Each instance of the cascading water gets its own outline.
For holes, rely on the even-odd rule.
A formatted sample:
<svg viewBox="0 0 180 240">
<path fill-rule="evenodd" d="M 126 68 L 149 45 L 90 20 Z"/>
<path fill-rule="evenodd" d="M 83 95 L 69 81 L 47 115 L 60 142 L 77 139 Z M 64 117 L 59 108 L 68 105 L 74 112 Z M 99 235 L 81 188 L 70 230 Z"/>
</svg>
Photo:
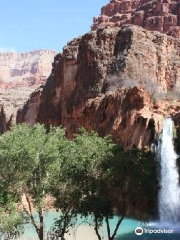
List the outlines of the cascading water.
<svg viewBox="0 0 180 240">
<path fill-rule="evenodd" d="M 162 138 L 160 142 L 159 143 L 159 152 L 161 161 L 160 162 L 161 166 L 160 181 L 159 204 L 159 211 L 160 221 L 163 222 L 175 223 L 179 221 L 180 221 L 180 192 L 179 177 L 177 165 L 177 160 L 178 156 L 175 151 L 174 149 L 173 140 L 173 123 L 172 119 L 168 118 L 164 120 L 164 125 L 163 129 Z"/>
</svg>

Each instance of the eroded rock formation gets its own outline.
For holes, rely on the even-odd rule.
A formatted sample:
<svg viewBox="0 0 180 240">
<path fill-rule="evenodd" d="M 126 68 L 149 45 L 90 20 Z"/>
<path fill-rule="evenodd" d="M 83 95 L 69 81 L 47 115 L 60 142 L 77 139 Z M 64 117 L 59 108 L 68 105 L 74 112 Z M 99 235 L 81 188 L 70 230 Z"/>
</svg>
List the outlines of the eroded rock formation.
<svg viewBox="0 0 180 240">
<path fill-rule="evenodd" d="M 36 88 L 45 83 L 47 78 L 50 74 L 52 69 L 52 64 L 54 57 L 56 53 L 50 50 L 40 50 L 36 51 L 24 53 L 8 52 L 1 52 L 0 55 L 0 104 L 4 106 L 8 118 L 13 114 L 16 115 L 17 109 L 23 106 L 23 105 L 27 100 L 29 96 Z"/>
<path fill-rule="evenodd" d="M 110 0 L 112 1 L 101 9 L 101 14 L 98 18 L 94 18 L 94 23 L 92 27 L 92 30 L 103 27 L 112 27 L 121 26 L 125 24 L 133 24 L 141 26 L 148 30 L 156 30 L 177 38 L 180 38 L 180 1 L 178 0 Z"/>
<path fill-rule="evenodd" d="M 12 122 L 12 116 L 13 118 L 12 114 L 8 122 L 8 120 L 7 120 L 5 112 L 3 106 L 1 106 L 0 113 L 0 135 L 1 135 L 6 132 L 6 131 L 10 129 Z"/>
<path fill-rule="evenodd" d="M 36 122 L 40 122 L 49 125 L 61 125 L 67 128 L 67 136 L 72 137 L 79 127 L 83 126 L 90 130 L 95 130 L 103 136 L 109 134 L 111 134 L 116 142 L 121 143 L 127 149 L 134 146 L 143 147 L 149 144 L 162 129 L 162 124 L 164 116 L 179 111 L 178 102 L 172 107 L 170 101 L 165 101 L 159 106 L 152 98 L 154 92 L 165 92 L 172 89 L 176 89 L 179 85 L 180 63 L 179 59 L 180 45 L 180 40 L 170 37 L 165 34 L 154 32 L 150 32 L 140 27 L 131 25 L 127 25 L 120 28 L 99 29 L 91 32 L 80 38 L 75 39 L 66 46 L 62 54 L 57 55 L 53 64 L 53 70 L 44 88 L 36 91 L 25 105 L 23 109 L 18 112 L 17 122 L 28 122 L 32 124 Z"/>
</svg>

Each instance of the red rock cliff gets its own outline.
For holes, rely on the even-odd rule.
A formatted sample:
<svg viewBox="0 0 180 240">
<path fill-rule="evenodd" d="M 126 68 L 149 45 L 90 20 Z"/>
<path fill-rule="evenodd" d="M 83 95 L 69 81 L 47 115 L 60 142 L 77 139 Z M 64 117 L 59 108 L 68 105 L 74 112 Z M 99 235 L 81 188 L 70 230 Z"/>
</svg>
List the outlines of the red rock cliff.
<svg viewBox="0 0 180 240">
<path fill-rule="evenodd" d="M 179 111 L 175 106 L 171 107 L 171 102 L 164 102 L 162 106 L 158 106 L 152 99 L 152 92 L 160 92 L 178 88 L 180 82 L 179 78 L 180 70 L 179 51 L 180 53 L 180 40 L 168 36 L 157 32 L 149 32 L 140 27 L 131 25 L 120 28 L 99 29 L 91 32 L 80 38 L 75 39 L 65 47 L 63 53 L 56 56 L 53 66 L 52 72 L 44 88 L 36 91 L 25 105 L 23 109 L 18 112 L 17 122 L 28 122 L 32 124 L 36 122 L 40 122 L 46 124 L 61 125 L 66 127 L 68 136 L 72 137 L 79 127 L 84 126 L 89 130 L 93 129 L 99 132 L 102 136 L 111 134 L 116 142 L 123 144 L 126 149 L 133 147 L 131 146 L 143 147 L 149 144 L 162 129 L 162 122 L 165 115 Z M 147 92 L 148 89 L 151 93 Z"/>
<path fill-rule="evenodd" d="M 92 27 L 92 30 L 103 27 L 112 27 L 121 26 L 125 24 L 133 24 L 141 26 L 148 30 L 156 30 L 174 37 L 180 38 L 180 1 L 178 0 L 119 0 L 110 0 L 112 1 L 101 9 L 101 14 L 98 18 L 94 18 L 94 23 Z"/>
</svg>

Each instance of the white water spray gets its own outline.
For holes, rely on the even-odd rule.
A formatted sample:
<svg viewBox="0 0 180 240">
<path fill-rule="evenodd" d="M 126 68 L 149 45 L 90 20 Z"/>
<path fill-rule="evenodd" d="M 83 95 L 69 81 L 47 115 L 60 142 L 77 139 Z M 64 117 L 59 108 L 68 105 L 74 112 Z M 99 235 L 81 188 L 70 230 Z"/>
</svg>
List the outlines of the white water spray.
<svg viewBox="0 0 180 240">
<path fill-rule="evenodd" d="M 162 136 L 162 140 L 159 145 L 160 145 L 160 152 L 161 165 L 160 182 L 159 203 L 159 211 L 160 221 L 163 222 L 175 223 L 179 221 L 180 221 L 180 192 L 179 177 L 177 165 L 177 160 L 178 156 L 175 151 L 174 149 L 173 140 L 173 121 L 169 118 L 168 118 L 164 120 L 164 124 Z"/>
</svg>

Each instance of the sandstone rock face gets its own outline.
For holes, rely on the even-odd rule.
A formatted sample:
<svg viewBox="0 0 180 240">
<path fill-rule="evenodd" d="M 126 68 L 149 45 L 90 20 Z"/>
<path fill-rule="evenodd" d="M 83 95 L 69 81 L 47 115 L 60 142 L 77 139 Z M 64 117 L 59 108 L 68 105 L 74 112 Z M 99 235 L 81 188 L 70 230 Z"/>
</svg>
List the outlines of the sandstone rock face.
<svg viewBox="0 0 180 240">
<path fill-rule="evenodd" d="M 42 88 L 38 88 L 32 93 L 30 98 L 26 103 L 23 108 L 23 110 L 21 109 L 18 110 L 17 118 L 16 119 L 17 123 L 28 122 L 31 126 L 35 123 L 37 116 L 37 112 L 38 114 L 40 104 L 42 100 Z M 22 115 L 21 113 L 22 111 Z"/>
<path fill-rule="evenodd" d="M 174 37 L 180 38 L 180 21 L 179 17 L 180 11 L 180 0 L 111 0 L 110 3 L 103 7 L 101 11 L 101 15 L 97 18 L 94 18 L 94 23 L 92 27 L 92 30 L 103 27 L 110 27 L 121 26 L 125 24 L 133 24 L 141 26 L 148 30 L 156 30 Z"/>
<path fill-rule="evenodd" d="M 179 59 L 180 45 L 180 40 L 168 36 L 157 32 L 150 32 L 138 26 L 127 25 L 120 28 L 99 29 L 91 32 L 80 38 L 75 39 L 65 47 L 63 53 L 56 56 L 53 65 L 53 70 L 44 88 L 36 91 L 25 105 L 23 109 L 18 112 L 17 122 L 28 122 L 31 124 L 38 122 L 48 125 L 61 125 L 67 128 L 67 135 L 71 138 L 78 128 L 83 126 L 90 130 L 95 130 L 102 136 L 109 134 L 113 136 L 114 141 L 122 144 L 127 149 L 134 146 L 143 147 L 149 144 L 162 129 L 162 124 L 164 116 L 179 111 L 178 107 L 172 107 L 170 102 L 165 102 L 161 105 L 157 105 L 152 98 L 152 93 L 160 91 L 167 91 L 178 87 L 180 83 L 180 63 Z"/>
<path fill-rule="evenodd" d="M 3 107 L 1 107 L 0 114 L 0 135 L 1 135 L 6 132 L 6 131 L 10 129 L 12 121 L 12 118 L 9 119 L 9 121 L 7 121 L 6 115 Z"/>
<path fill-rule="evenodd" d="M 54 57 L 56 53 L 50 50 L 40 50 L 26 53 L 6 52 L 1 52 L 0 55 L 0 105 L 4 105 L 8 118 L 12 114 L 16 115 L 17 109 L 23 106 L 24 102 L 26 102 L 29 96 L 36 88 L 45 83 L 47 78 L 50 74 L 52 69 L 52 64 Z"/>
</svg>

